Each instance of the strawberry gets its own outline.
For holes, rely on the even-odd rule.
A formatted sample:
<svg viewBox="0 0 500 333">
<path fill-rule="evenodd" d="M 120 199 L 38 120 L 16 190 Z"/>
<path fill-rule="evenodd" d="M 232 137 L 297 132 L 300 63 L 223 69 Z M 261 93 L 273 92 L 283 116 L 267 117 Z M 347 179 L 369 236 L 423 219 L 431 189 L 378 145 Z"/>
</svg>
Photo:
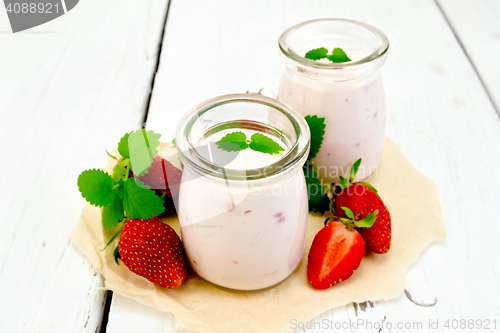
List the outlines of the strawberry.
<svg viewBox="0 0 500 333">
<path fill-rule="evenodd" d="M 367 250 L 381 254 L 388 252 L 391 245 L 391 217 L 387 208 L 374 187 L 367 183 L 353 183 L 354 178 L 361 162 L 361 158 L 352 165 L 349 181 L 341 176 L 336 189 L 336 195 L 334 200 L 334 204 L 336 215 L 344 218 L 348 216 L 342 206 L 351 210 L 353 214 L 352 218 L 357 220 L 366 218 L 369 213 L 378 212 L 376 220 L 372 227 L 358 229 L 365 241 Z"/>
<path fill-rule="evenodd" d="M 346 227 L 342 221 L 334 221 L 329 223 L 318 232 L 315 237 L 312 244 L 308 255 L 307 276 L 309 281 L 315 289 L 326 289 L 338 283 L 346 280 L 353 274 L 360 264 L 365 252 L 365 243 L 359 232 L 351 226 L 350 228 Z"/>
<path fill-rule="evenodd" d="M 123 228 L 118 244 L 119 256 L 127 268 L 134 273 L 145 278 L 150 281 L 170 289 L 179 287 L 186 279 L 187 275 L 187 269 L 186 262 L 180 238 L 176 233 L 169 225 L 165 224 L 157 217 L 149 219 L 130 219 Z"/>
<path fill-rule="evenodd" d="M 139 180 L 149 187 L 150 189 L 154 190 L 156 195 L 164 198 L 165 215 L 170 215 L 176 213 L 175 205 L 174 201 L 178 201 L 178 193 L 182 175 L 182 171 L 175 167 L 168 161 L 158 155 L 153 158 L 153 163 L 146 173 L 139 177 Z"/>
</svg>

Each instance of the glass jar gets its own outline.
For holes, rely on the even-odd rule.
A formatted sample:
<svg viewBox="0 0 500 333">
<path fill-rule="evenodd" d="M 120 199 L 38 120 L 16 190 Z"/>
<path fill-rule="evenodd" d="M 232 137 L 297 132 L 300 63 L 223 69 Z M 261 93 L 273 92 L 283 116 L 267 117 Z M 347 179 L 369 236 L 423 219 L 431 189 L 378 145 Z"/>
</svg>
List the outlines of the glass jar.
<svg viewBox="0 0 500 333">
<path fill-rule="evenodd" d="M 362 163 L 356 177 L 357 181 L 364 179 L 376 170 L 381 159 L 385 136 L 386 111 L 385 94 L 379 69 L 386 60 L 389 42 L 385 34 L 377 28 L 361 22 L 342 19 L 319 19 L 301 23 L 291 27 L 284 31 L 279 40 L 282 58 L 286 68 L 282 77 L 278 95 L 278 99 L 286 103 L 304 115 L 315 115 L 325 118 L 326 131 L 321 149 L 313 162 L 321 178 L 326 182 L 337 181 L 340 174 L 348 178 L 350 167 L 357 159 L 362 158 Z M 307 51 L 325 46 L 331 54 L 333 48 L 341 47 L 352 61 L 341 63 L 333 63 L 326 59 L 315 61 L 304 58 Z"/>
<path fill-rule="evenodd" d="M 192 268 L 203 278 L 217 285 L 237 290 L 255 290 L 273 286 L 286 278 L 296 269 L 303 255 L 308 211 L 307 191 L 302 167 L 309 153 L 310 133 L 307 124 L 302 116 L 285 104 L 274 99 L 254 94 L 233 94 L 214 98 L 195 107 L 181 120 L 176 133 L 176 144 L 180 159 L 184 166 L 179 198 L 178 210 L 182 239 L 187 256 Z M 254 133 L 261 133 L 279 143 L 283 149 L 280 153 L 271 155 L 248 148 L 242 151 L 228 152 L 219 148 L 216 142 L 229 133 L 242 131 L 249 140 Z"/>
</svg>

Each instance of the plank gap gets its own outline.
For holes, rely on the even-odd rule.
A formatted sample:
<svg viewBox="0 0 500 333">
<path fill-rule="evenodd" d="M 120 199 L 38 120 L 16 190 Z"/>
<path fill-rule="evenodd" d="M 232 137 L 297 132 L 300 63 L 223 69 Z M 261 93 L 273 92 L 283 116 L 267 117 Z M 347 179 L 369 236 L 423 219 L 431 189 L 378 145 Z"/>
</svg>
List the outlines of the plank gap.
<svg viewBox="0 0 500 333">
<path fill-rule="evenodd" d="M 102 321 L 101 322 L 100 329 L 100 333 L 106 333 L 108 320 L 109 320 L 109 315 L 113 296 L 113 292 L 110 290 L 108 290 L 105 295 L 106 299 L 103 311 Z"/>
<path fill-rule="evenodd" d="M 155 82 L 156 75 L 158 71 L 160 62 L 160 58 L 162 50 L 164 37 L 165 32 L 169 13 L 170 7 L 171 4 L 173 0 L 169 0 L 171 1 L 168 1 L 167 8 L 163 25 L 162 33 L 161 33 L 157 56 L 157 59 L 155 69 L 152 78 L 151 83 L 151 87 L 146 106 L 145 111 L 144 117 L 142 123 L 143 130 L 146 126 L 151 101 Z"/>
<path fill-rule="evenodd" d="M 474 62 L 471 58 L 455 29 L 453 25 L 443 9 L 440 4 L 438 0 L 434 0 L 435 3 L 452 32 L 460 47 L 464 53 L 472 67 L 476 75 L 490 102 L 498 117 L 500 118 L 500 111 L 495 102 L 493 98 L 492 94 L 483 80 L 482 76 L 477 69 Z"/>
</svg>

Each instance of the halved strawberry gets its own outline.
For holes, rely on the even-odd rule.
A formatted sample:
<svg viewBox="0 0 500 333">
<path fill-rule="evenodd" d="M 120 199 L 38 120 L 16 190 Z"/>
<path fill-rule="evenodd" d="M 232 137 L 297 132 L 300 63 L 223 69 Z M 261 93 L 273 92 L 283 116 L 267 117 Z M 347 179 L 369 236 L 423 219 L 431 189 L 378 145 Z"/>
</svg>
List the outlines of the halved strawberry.
<svg viewBox="0 0 500 333">
<path fill-rule="evenodd" d="M 353 274 L 360 264 L 365 252 L 365 242 L 359 233 L 354 229 L 349 230 L 341 221 L 334 221 L 329 223 L 318 232 L 314 239 L 308 255 L 307 276 L 309 281 L 315 289 L 326 289 L 338 283 L 346 280 Z"/>
<path fill-rule="evenodd" d="M 358 220 L 366 218 L 368 214 L 378 211 L 376 220 L 372 227 L 368 228 L 362 228 L 358 230 L 365 240 L 367 250 L 381 254 L 388 252 L 390 248 L 392 235 L 391 232 L 391 217 L 387 208 L 374 187 L 367 183 L 361 182 L 357 183 L 353 183 L 354 178 L 361 162 L 361 158 L 352 165 L 349 180 L 341 177 L 336 189 L 336 195 L 334 200 L 335 214 L 340 217 L 348 217 L 342 207 L 346 207 L 350 209 L 354 216 L 351 218 Z"/>
</svg>

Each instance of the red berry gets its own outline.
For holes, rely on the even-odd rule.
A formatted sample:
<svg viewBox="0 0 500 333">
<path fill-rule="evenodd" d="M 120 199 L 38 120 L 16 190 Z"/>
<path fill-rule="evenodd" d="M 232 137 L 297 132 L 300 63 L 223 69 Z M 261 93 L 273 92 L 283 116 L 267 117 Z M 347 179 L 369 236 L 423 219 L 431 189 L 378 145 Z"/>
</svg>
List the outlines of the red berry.
<svg viewBox="0 0 500 333">
<path fill-rule="evenodd" d="M 355 183 L 354 184 L 340 191 L 335 198 L 335 211 L 338 217 L 347 217 L 344 211 L 341 207 L 348 207 L 353 213 L 356 220 L 364 219 L 368 214 L 379 210 L 377 217 L 372 227 L 368 228 L 358 228 L 359 233 L 362 235 L 366 243 L 366 248 L 372 252 L 381 254 L 389 251 L 391 244 L 391 217 L 389 212 L 379 195 L 363 184 Z"/>
<path fill-rule="evenodd" d="M 163 223 L 157 216 L 147 220 L 141 219 L 130 219 L 123 228 L 118 245 L 119 253 L 122 261 L 125 265 L 132 272 L 166 288 L 177 288 L 186 280 L 187 274 L 187 269 L 185 257 L 182 246 L 181 240 L 174 230 L 168 225 Z"/>
<path fill-rule="evenodd" d="M 165 199 L 165 214 L 170 215 L 176 212 L 174 201 L 178 200 L 179 184 L 180 186 L 182 175 L 182 171 L 175 167 L 168 161 L 157 155 L 154 159 L 153 163 L 146 173 L 139 177 L 139 180 L 154 190 L 156 195 L 161 196 L 165 194 L 164 201 Z"/>
<path fill-rule="evenodd" d="M 365 242 L 359 233 L 354 229 L 348 230 L 341 221 L 333 221 L 321 229 L 316 235 L 311 246 L 308 256 L 307 275 L 308 279 L 314 288 L 321 289 L 326 289 L 349 278 L 359 266 L 364 255 L 365 251 Z"/>
</svg>

